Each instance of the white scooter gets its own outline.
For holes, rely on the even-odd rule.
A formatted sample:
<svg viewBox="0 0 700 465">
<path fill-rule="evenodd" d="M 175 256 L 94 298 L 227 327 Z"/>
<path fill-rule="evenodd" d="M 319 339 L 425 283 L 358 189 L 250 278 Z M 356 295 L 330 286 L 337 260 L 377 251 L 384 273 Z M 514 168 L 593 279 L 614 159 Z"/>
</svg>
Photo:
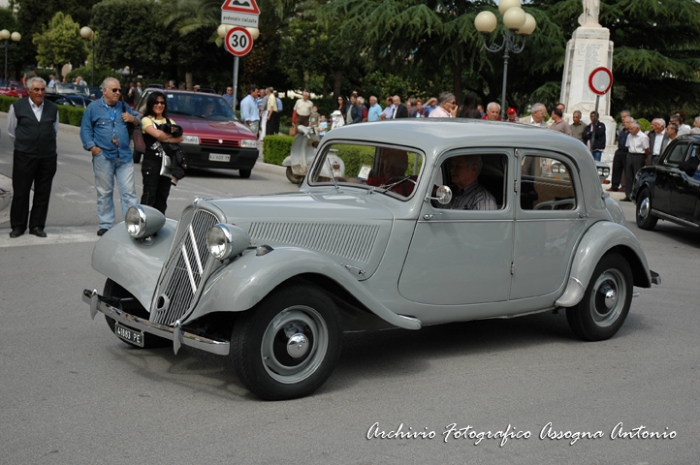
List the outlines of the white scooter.
<svg viewBox="0 0 700 465">
<path fill-rule="evenodd" d="M 303 126 L 299 125 L 292 146 L 290 155 L 285 158 L 281 166 L 286 166 L 286 175 L 289 181 L 295 184 L 301 184 L 316 154 L 316 148 L 320 139 L 317 132 L 316 128 Z M 321 169 L 320 176 L 324 178 L 343 177 L 345 168 L 343 160 L 331 148 L 331 152 L 327 157 L 334 172 L 326 163 Z"/>
</svg>

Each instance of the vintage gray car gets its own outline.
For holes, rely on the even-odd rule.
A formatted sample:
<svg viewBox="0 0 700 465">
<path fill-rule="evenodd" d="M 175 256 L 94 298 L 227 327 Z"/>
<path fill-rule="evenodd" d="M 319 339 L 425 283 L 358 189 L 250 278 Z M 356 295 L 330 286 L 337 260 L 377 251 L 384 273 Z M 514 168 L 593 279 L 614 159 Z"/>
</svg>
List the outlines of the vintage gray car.
<svg viewBox="0 0 700 465">
<path fill-rule="evenodd" d="M 124 224 L 106 233 L 93 250 L 92 267 L 109 278 L 101 296 L 96 289 L 83 291 L 93 317 L 101 311 L 117 337 L 140 348 L 170 343 L 176 353 L 183 344 L 230 358 L 243 384 L 262 399 L 289 399 L 311 394 L 327 380 L 339 359 L 342 331 L 396 327 L 418 331 L 424 326 L 480 319 L 505 318 L 563 309 L 573 333 L 584 341 L 610 339 L 621 328 L 630 308 L 634 287 L 647 288 L 660 283 L 659 275 L 650 270 L 643 250 L 632 232 L 627 230 L 620 206 L 602 190 L 594 160 L 581 143 L 560 133 L 521 125 L 480 121 L 427 119 L 358 124 L 335 129 L 324 138 L 299 192 L 228 199 L 198 199 L 184 210 L 179 223 L 146 206 L 131 207 Z M 346 166 L 345 177 L 329 177 L 327 154 L 342 156 Z"/>
</svg>

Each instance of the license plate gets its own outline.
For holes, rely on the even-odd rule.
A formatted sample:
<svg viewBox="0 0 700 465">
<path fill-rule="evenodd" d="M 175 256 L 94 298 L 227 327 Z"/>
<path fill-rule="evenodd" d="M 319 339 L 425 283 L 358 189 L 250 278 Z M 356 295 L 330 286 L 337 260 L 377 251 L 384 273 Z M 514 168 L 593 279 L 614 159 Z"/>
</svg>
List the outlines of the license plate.
<svg viewBox="0 0 700 465">
<path fill-rule="evenodd" d="M 137 346 L 144 347 L 144 336 L 143 332 L 134 330 L 120 325 L 119 323 L 115 323 L 115 334 L 120 338 Z"/>
<path fill-rule="evenodd" d="M 209 160 L 212 161 L 225 162 L 229 162 L 230 160 L 230 155 L 228 154 L 224 154 L 210 153 L 209 156 Z"/>
</svg>

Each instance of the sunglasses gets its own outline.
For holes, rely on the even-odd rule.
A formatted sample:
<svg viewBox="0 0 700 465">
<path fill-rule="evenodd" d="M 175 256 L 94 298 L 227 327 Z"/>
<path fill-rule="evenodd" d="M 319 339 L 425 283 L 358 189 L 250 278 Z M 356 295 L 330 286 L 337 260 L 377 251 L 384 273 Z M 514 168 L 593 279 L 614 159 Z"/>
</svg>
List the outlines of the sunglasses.
<svg viewBox="0 0 700 465">
<path fill-rule="evenodd" d="M 156 101 L 154 105 L 165 105 L 165 102 L 163 101 Z"/>
<path fill-rule="evenodd" d="M 113 88 L 111 89 L 110 90 L 114 93 L 121 93 L 121 88 Z"/>
</svg>

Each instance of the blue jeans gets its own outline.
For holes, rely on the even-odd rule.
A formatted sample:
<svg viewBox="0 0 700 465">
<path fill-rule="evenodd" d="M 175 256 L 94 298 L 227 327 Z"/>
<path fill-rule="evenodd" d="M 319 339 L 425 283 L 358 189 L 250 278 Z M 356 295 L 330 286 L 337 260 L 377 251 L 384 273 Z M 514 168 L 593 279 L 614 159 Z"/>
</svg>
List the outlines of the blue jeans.
<svg viewBox="0 0 700 465">
<path fill-rule="evenodd" d="M 592 153 L 594 160 L 599 161 L 601 161 L 601 159 L 603 151 L 593 151 Z"/>
<path fill-rule="evenodd" d="M 128 208 L 138 203 L 135 187 L 134 178 L 134 168 L 133 161 L 125 162 L 120 159 L 111 160 L 106 158 L 102 152 L 93 158 L 93 165 L 95 176 L 95 183 L 97 191 L 97 210 L 99 218 L 99 229 L 109 229 L 113 226 L 115 219 L 115 210 L 113 198 L 114 184 L 114 179 L 116 175 L 120 196 L 121 206 L 123 215 L 125 218 Z"/>
</svg>

